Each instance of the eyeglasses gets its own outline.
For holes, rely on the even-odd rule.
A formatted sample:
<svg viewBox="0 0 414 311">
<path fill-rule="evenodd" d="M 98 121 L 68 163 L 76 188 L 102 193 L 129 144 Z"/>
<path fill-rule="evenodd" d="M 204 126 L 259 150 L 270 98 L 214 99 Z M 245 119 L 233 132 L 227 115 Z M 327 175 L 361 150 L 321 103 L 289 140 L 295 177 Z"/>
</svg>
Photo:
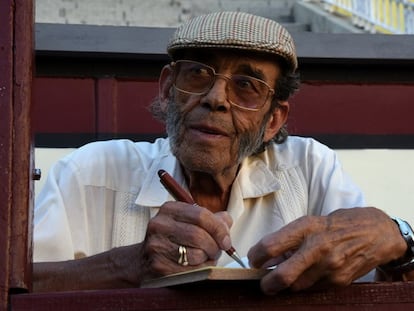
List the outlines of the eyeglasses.
<svg viewBox="0 0 414 311">
<path fill-rule="evenodd" d="M 216 73 L 214 68 L 199 62 L 187 60 L 179 60 L 172 63 L 174 70 L 174 86 L 178 91 L 189 94 L 198 95 L 204 95 L 212 88 L 215 82 L 218 77 L 227 80 L 227 86 L 226 88 L 228 101 L 233 105 L 245 110 L 256 111 L 263 107 L 270 95 L 272 95 L 276 92 L 264 81 L 250 76 L 236 74 L 232 75 L 227 75 Z"/>
</svg>

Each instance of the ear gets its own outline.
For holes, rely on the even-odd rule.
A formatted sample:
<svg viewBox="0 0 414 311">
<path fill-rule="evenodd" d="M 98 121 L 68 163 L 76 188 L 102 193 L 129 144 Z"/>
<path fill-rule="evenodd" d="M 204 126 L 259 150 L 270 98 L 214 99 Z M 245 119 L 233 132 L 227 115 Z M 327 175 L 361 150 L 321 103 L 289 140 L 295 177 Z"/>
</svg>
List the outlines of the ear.
<svg viewBox="0 0 414 311">
<path fill-rule="evenodd" d="M 290 107 L 289 103 L 286 101 L 282 101 L 284 102 L 279 102 L 278 106 L 273 112 L 266 125 L 265 135 L 264 136 L 264 141 L 267 142 L 269 141 L 277 134 L 280 129 L 287 121 L 288 116 Z"/>
<path fill-rule="evenodd" d="M 160 107 L 163 112 L 165 112 L 169 100 L 170 92 L 173 82 L 173 70 L 171 66 L 172 65 L 168 65 L 164 66 L 161 72 L 159 79 L 159 93 Z"/>
</svg>

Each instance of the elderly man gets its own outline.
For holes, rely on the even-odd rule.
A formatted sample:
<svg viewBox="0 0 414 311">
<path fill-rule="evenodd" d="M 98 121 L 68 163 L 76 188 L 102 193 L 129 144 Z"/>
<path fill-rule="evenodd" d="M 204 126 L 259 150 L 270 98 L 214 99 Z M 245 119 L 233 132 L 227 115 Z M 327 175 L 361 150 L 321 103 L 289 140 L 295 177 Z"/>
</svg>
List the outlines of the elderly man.
<svg viewBox="0 0 414 311">
<path fill-rule="evenodd" d="M 138 286 L 143 279 L 211 265 L 226 265 L 232 259 L 222 251 L 235 247 L 241 256 L 248 257 L 250 265 L 256 267 L 278 266 L 263 278 L 261 284 L 264 292 L 271 294 L 287 287 L 297 290 L 320 284 L 345 285 L 366 274 L 375 267 L 403 257 L 407 250 L 407 245 L 394 221 L 378 209 L 362 207 L 366 204 L 360 191 L 343 172 L 334 151 L 311 139 L 288 136 L 285 126 L 289 111 L 288 99 L 298 87 L 297 62 L 293 40 L 287 31 L 274 21 L 240 12 L 221 12 L 198 17 L 178 28 L 167 48 L 173 62 L 163 68 L 159 80 L 160 92 L 152 107 L 154 115 L 166 123 L 168 139 L 158 139 L 153 143 L 117 140 L 86 145 L 60 161 L 52 168 L 46 184 L 36 201 L 34 240 L 34 290 L 90 289 Z M 190 193 L 197 205 L 174 201 L 158 179 L 157 172 L 161 169 L 167 171 Z"/>
</svg>

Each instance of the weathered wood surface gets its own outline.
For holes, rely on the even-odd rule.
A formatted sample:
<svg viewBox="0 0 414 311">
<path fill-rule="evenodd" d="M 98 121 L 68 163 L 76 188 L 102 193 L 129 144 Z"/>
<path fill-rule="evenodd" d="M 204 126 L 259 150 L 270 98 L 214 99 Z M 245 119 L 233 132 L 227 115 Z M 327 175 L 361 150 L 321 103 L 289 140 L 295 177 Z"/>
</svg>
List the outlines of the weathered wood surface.
<svg viewBox="0 0 414 311">
<path fill-rule="evenodd" d="M 276 310 L 280 311 L 307 310 L 339 310 L 366 311 L 370 310 L 381 311 L 390 310 L 397 311 L 401 310 L 405 311 L 414 309 L 414 282 L 400 283 L 356 284 L 342 288 L 333 288 L 326 290 L 310 290 L 296 293 L 284 292 L 274 296 L 265 296 L 259 289 L 257 283 L 219 283 L 213 282 L 210 287 L 205 285 L 171 289 L 166 288 L 152 289 L 132 289 L 92 291 L 12 295 L 12 311 L 29 310 L 35 311 L 60 310 L 142 310 Z"/>
<path fill-rule="evenodd" d="M 0 310 L 7 310 L 9 293 L 27 291 L 30 286 L 30 242 L 29 224 L 32 193 L 31 168 L 32 140 L 30 114 L 33 53 L 33 2 L 22 0 L 1 0 L 0 5 L 0 255 Z"/>
</svg>

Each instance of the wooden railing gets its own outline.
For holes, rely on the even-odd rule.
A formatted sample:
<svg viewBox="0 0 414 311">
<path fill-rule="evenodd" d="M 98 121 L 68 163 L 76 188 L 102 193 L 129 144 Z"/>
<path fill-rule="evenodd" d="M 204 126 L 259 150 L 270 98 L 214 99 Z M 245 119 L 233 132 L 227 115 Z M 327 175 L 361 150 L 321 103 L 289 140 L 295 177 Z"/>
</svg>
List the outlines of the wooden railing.
<svg viewBox="0 0 414 311">
<path fill-rule="evenodd" d="M 259 310 L 300 311 L 405 311 L 414 309 L 414 283 L 397 283 L 355 284 L 342 288 L 334 288 L 322 290 L 310 290 L 294 293 L 288 291 L 280 293 L 274 296 L 265 296 L 259 289 L 257 283 L 227 283 L 214 282 L 179 288 L 137 289 L 130 289 L 34 294 L 12 295 L 12 311 L 49 311 L 118 310 L 199 310 L 248 310 L 255 311 Z"/>
</svg>

